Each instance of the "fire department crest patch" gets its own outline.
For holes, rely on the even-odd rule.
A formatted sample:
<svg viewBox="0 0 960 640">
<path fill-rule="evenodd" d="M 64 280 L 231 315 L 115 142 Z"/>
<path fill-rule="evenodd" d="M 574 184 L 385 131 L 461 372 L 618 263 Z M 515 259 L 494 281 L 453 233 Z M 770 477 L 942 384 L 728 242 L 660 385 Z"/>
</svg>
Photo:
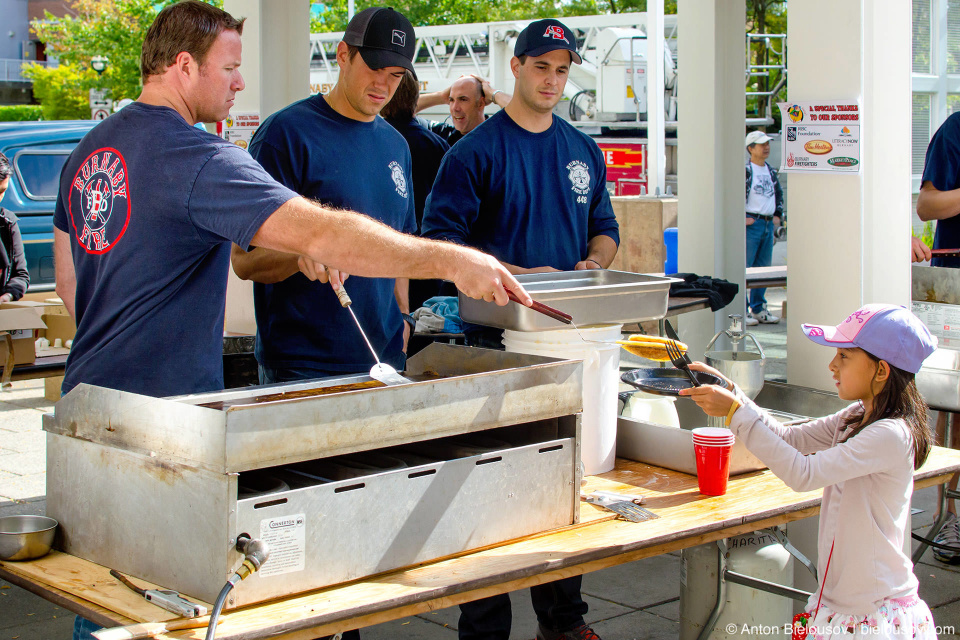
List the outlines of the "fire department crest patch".
<svg viewBox="0 0 960 640">
<path fill-rule="evenodd" d="M 568 176 L 572 183 L 572 189 L 577 193 L 582 195 L 590 192 L 590 178 L 588 166 L 583 161 L 572 161 L 566 167 L 568 171 Z"/>
<path fill-rule="evenodd" d="M 395 184 L 397 193 L 404 198 L 407 198 L 407 189 L 406 180 L 401 165 L 396 161 L 392 161 L 388 166 L 391 172 L 391 176 Z"/>
<path fill-rule="evenodd" d="M 79 168 L 71 184 L 68 199 L 69 213 L 77 241 L 89 254 L 105 254 L 113 248 L 123 235 L 129 223 L 131 205 L 128 190 L 128 179 L 126 165 L 123 157 L 116 149 L 104 148 L 91 153 Z"/>
</svg>

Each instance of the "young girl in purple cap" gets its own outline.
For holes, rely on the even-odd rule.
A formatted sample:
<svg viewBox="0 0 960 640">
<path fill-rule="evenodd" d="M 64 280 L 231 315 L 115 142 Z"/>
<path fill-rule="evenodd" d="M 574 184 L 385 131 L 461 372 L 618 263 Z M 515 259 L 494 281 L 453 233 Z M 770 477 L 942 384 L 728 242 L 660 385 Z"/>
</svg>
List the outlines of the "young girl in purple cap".
<svg viewBox="0 0 960 640">
<path fill-rule="evenodd" d="M 937 341 L 913 314 L 901 306 L 866 305 L 835 327 L 803 324 L 803 331 L 812 341 L 838 350 L 829 366 L 841 399 L 856 401 L 841 412 L 792 427 L 782 426 L 743 394 L 741 390 L 715 370 L 699 362 L 691 367 L 722 377 L 727 387 L 709 385 L 681 391 L 711 416 L 724 417 L 734 434 L 788 486 L 797 491 L 823 490 L 818 541 L 820 586 L 806 605 L 808 640 L 850 636 L 925 640 L 937 638 L 929 606 L 918 597 L 918 583 L 909 557 L 903 551 L 913 486 L 913 471 L 924 463 L 933 443 L 924 402 L 913 380 L 923 361 L 936 349 Z"/>
</svg>

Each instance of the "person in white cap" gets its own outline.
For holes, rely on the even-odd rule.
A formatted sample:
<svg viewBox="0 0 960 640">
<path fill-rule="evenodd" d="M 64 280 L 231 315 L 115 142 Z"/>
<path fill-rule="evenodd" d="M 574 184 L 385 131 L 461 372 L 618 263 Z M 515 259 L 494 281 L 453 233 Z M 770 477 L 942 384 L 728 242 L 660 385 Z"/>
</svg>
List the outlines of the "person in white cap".
<svg viewBox="0 0 960 640">
<path fill-rule="evenodd" d="M 783 195 L 775 169 L 765 161 L 770 152 L 770 137 L 761 131 L 752 131 L 746 135 L 745 145 L 751 159 L 746 164 L 746 205 L 745 209 L 746 239 L 746 267 L 771 266 L 775 230 L 781 224 L 783 211 Z M 746 324 L 752 326 L 762 323 L 778 323 L 781 319 L 766 309 L 765 288 L 755 288 L 750 291 Z"/>
</svg>

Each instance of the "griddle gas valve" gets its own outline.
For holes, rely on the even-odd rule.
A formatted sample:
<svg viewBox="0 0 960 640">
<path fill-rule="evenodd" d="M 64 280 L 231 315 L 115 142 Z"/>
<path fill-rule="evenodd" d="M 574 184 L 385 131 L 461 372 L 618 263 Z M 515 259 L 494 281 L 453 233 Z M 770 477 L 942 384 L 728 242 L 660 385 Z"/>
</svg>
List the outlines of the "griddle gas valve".
<svg viewBox="0 0 960 640">
<path fill-rule="evenodd" d="M 228 580 L 220 592 L 212 610 L 205 639 L 210 640 L 214 639 L 219 616 L 225 603 L 227 596 L 236 584 L 260 569 L 269 556 L 269 549 L 267 543 L 258 539 L 251 539 L 247 534 L 241 534 L 237 539 L 235 548 L 240 553 L 245 554 L 242 564 Z"/>
<path fill-rule="evenodd" d="M 242 533 L 237 539 L 236 550 L 240 553 L 244 554 L 244 560 L 241 566 L 236 573 L 242 580 L 261 568 L 262 564 L 266 561 L 269 556 L 269 549 L 267 543 L 259 539 L 253 539 Z"/>
</svg>

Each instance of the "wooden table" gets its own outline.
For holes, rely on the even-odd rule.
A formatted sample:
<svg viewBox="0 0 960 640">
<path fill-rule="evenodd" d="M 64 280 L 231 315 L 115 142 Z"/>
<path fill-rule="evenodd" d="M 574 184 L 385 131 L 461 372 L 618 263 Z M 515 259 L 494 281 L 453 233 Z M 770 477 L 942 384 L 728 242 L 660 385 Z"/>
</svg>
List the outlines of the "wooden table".
<svg viewBox="0 0 960 640">
<path fill-rule="evenodd" d="M 330 588 L 225 613 L 216 636 L 224 640 L 246 640 L 265 637 L 304 640 L 397 619 L 689 547 L 817 515 L 822 491 L 795 493 L 767 470 L 731 478 L 726 496 L 708 498 L 698 493 L 696 477 L 619 458 L 614 471 L 587 479 L 586 491 L 601 489 L 645 495 L 645 506 L 662 517 L 635 524 L 614 519 L 610 513 L 582 503 L 580 524 L 479 551 Z M 0 563 L 0 577 L 107 627 L 146 621 L 169 621 L 174 616 L 149 604 L 110 577 L 106 568 L 57 552 L 30 563 Z M 943 483 L 960 467 L 960 451 L 935 447 L 924 467 L 915 474 L 916 489 Z M 203 639 L 204 628 L 171 632 L 162 637 Z"/>
</svg>

